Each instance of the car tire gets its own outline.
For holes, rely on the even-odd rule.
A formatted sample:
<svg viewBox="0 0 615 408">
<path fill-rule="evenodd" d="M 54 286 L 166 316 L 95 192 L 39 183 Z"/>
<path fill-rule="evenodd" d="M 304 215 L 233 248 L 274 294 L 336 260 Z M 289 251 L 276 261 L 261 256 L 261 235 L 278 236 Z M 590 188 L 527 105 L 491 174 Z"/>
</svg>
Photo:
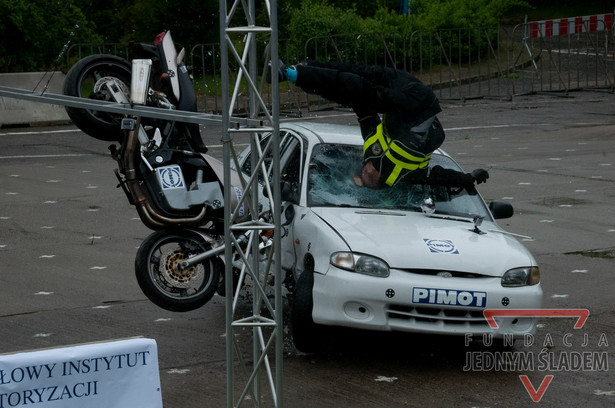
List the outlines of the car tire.
<svg viewBox="0 0 615 408">
<path fill-rule="evenodd" d="M 313 301 L 314 271 L 306 270 L 301 274 L 296 283 L 293 298 L 291 312 L 291 325 L 294 345 L 299 351 L 307 353 L 317 352 L 322 350 L 325 342 L 324 336 L 325 326 L 315 324 L 312 317 Z"/>
</svg>

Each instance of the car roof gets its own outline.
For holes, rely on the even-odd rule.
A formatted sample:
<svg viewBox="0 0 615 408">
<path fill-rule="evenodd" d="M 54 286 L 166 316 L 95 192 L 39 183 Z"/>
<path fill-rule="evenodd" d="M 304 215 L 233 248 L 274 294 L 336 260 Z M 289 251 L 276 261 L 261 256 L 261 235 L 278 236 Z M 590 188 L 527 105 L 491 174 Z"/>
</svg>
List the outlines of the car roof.
<svg viewBox="0 0 615 408">
<path fill-rule="evenodd" d="M 310 144 L 323 143 L 336 143 L 362 145 L 363 140 L 358 126 L 343 125 L 337 124 L 319 123 L 308 121 L 302 121 L 300 122 L 290 122 L 280 123 L 280 130 L 291 130 L 301 134 L 307 138 Z"/>
<path fill-rule="evenodd" d="M 358 125 L 347 125 L 324 123 L 320 123 L 309 121 L 294 121 L 292 122 L 284 122 L 280 123 L 280 130 L 291 130 L 302 135 L 307 138 L 310 145 L 321 143 L 334 143 L 356 145 L 363 146 L 363 139 Z M 434 153 L 449 156 L 443 150 L 437 149 Z"/>
</svg>

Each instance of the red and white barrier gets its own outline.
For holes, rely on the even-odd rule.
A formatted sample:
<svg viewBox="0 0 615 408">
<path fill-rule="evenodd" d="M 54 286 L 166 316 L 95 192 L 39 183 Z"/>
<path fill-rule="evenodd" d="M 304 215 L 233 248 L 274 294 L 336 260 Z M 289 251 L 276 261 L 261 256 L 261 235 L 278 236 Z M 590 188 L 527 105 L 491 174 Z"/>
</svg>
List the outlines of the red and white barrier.
<svg viewBox="0 0 615 408">
<path fill-rule="evenodd" d="M 613 14 L 603 14 L 597 15 L 547 20 L 529 22 L 530 38 L 546 37 L 571 34 L 576 34 L 588 32 L 605 31 L 612 30 L 613 26 Z"/>
</svg>

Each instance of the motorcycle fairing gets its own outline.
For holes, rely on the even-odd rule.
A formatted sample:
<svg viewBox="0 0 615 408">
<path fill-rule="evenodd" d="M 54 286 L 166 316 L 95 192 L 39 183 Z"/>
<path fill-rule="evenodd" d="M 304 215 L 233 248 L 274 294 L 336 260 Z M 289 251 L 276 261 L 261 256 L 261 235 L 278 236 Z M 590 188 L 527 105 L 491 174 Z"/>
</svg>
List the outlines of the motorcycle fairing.
<svg viewBox="0 0 615 408">
<path fill-rule="evenodd" d="M 164 78 L 170 86 L 172 94 L 176 102 L 177 109 L 192 112 L 197 112 L 197 99 L 191 79 L 185 64 L 178 58 L 178 54 L 171 36 L 170 31 L 166 31 L 157 45 L 159 56 L 163 69 L 163 73 L 167 74 Z M 203 144 L 198 125 L 191 123 L 184 123 L 178 126 L 183 127 L 190 136 L 192 143 L 192 148 L 196 151 L 203 153 L 207 152 L 207 147 Z"/>
<path fill-rule="evenodd" d="M 176 210 L 186 210 L 195 205 L 205 205 L 214 209 L 221 208 L 224 204 L 223 195 L 218 181 L 204 182 L 204 169 L 198 169 L 196 173 L 196 177 L 192 185 L 188 186 L 184 180 L 182 170 L 180 166 L 176 164 L 172 164 L 167 166 L 157 167 L 156 172 L 161 190 L 170 206 L 172 208 Z"/>
<path fill-rule="evenodd" d="M 180 87 L 178 75 L 178 71 L 177 52 L 172 39 L 170 31 L 167 31 L 162 40 L 161 44 L 164 56 L 165 72 L 169 75 L 172 87 L 172 90 L 176 100 L 180 100 Z"/>
</svg>

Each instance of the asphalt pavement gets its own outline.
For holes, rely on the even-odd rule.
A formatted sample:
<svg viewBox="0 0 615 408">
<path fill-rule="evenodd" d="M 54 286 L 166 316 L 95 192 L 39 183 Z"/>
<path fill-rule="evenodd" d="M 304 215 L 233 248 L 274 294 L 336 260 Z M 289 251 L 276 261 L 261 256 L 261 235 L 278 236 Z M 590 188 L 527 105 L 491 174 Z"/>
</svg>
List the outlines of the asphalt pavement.
<svg viewBox="0 0 615 408">
<path fill-rule="evenodd" d="M 457 338 L 388 333 L 341 332 L 335 349 L 323 355 L 306 355 L 296 351 L 286 330 L 284 361 L 284 407 L 533 407 L 532 393 L 546 383 L 539 406 L 611 407 L 615 405 L 615 377 L 612 372 L 615 343 L 615 323 L 613 270 L 615 254 L 615 211 L 612 204 L 615 193 L 615 96 L 608 92 L 576 92 L 569 96 L 539 95 L 516 97 L 512 101 L 476 100 L 461 103 L 444 101 L 440 119 L 448 135 L 443 147 L 468 171 L 478 167 L 489 168 L 490 180 L 478 188 L 486 201 L 501 200 L 510 202 L 515 208 L 515 217 L 498 222 L 505 230 L 518 235 L 540 263 L 545 309 L 589 309 L 590 317 L 581 330 L 572 328 L 576 319 L 543 317 L 536 336 L 518 341 L 507 356 L 527 362 L 520 368 L 513 359 L 500 366 L 486 364 L 485 358 L 498 356 L 499 351 Z M 0 353 L 20 351 L 139 336 L 157 340 L 163 400 L 166 408 L 221 407 L 226 405 L 225 299 L 217 295 L 205 307 L 189 313 L 171 313 L 151 304 L 140 291 L 133 272 L 136 249 L 150 231 L 144 227 L 117 184 L 113 171 L 117 164 L 108 156 L 108 143 L 92 139 L 71 125 L 49 127 L 0 129 L 0 151 Z M 327 123 L 357 123 L 353 113 L 343 109 L 303 113 L 303 117 L 281 120 L 309 120 Z M 203 127 L 203 136 L 213 155 L 221 157 L 220 131 L 215 126 Z M 578 358 L 591 360 L 578 368 L 573 361 Z M 248 293 L 239 301 L 251 305 Z M 249 331 L 239 341 L 252 341 Z"/>
</svg>

